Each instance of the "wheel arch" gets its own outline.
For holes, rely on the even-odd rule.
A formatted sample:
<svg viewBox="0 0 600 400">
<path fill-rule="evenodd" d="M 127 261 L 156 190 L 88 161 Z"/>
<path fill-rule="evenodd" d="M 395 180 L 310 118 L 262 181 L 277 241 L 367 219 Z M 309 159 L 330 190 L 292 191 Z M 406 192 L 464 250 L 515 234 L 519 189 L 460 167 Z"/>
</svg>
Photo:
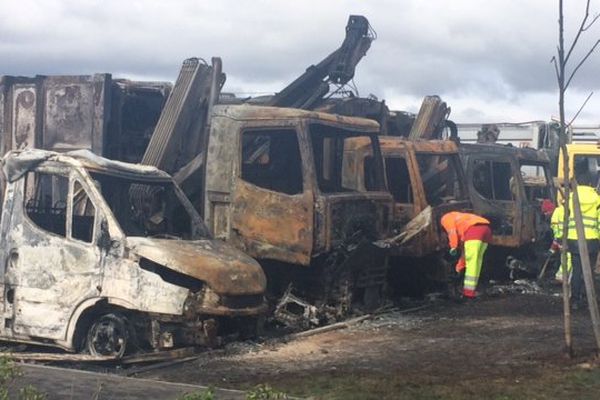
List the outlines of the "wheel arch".
<svg viewBox="0 0 600 400">
<path fill-rule="evenodd" d="M 124 311 L 130 308 L 128 303 L 115 298 L 99 297 L 84 300 L 77 306 L 72 314 L 68 324 L 65 341 L 62 345 L 72 351 L 80 351 L 87 329 L 92 322 L 94 317 L 112 311 Z"/>
</svg>

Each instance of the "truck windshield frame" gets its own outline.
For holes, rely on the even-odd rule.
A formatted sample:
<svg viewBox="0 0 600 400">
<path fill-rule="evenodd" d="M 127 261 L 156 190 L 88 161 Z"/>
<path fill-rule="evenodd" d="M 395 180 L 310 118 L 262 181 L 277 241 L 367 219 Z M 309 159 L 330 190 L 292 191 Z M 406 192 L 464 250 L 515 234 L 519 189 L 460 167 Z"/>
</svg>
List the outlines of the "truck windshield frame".
<svg viewBox="0 0 600 400">
<path fill-rule="evenodd" d="M 442 153 L 416 152 L 416 158 L 427 202 L 429 205 L 434 206 L 455 202 L 466 201 L 468 198 L 468 193 L 465 184 L 465 180 L 461 175 L 461 169 L 460 158 L 457 153 Z"/>
<path fill-rule="evenodd" d="M 125 235 L 130 236 L 194 240 L 211 238 L 210 233 L 201 218 L 192 205 L 175 183 L 167 179 L 154 179 L 125 177 L 113 174 L 90 171 L 90 175 L 103 198 Z"/>
<path fill-rule="evenodd" d="M 358 188 L 345 186 L 343 177 L 344 159 L 348 139 L 357 138 L 367 138 L 367 146 L 371 148 L 364 151 L 373 155 L 363 165 L 365 178 L 364 187 L 367 192 L 386 191 L 382 158 L 377 133 L 354 131 L 321 123 L 310 123 L 309 128 L 309 133 L 311 144 L 311 150 L 314 162 L 314 169 L 316 184 L 320 192 L 326 194 L 359 192 Z"/>
</svg>

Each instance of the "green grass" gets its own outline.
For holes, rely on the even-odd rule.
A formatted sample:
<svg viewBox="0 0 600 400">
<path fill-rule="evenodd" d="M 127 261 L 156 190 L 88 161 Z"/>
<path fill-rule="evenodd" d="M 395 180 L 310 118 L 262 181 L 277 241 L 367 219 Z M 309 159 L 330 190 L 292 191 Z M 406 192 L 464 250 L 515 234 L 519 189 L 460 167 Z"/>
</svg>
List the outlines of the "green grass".
<svg viewBox="0 0 600 400">
<path fill-rule="evenodd" d="M 584 370 L 579 369 L 561 370 L 557 368 L 550 368 L 532 373 L 525 367 L 522 375 L 509 378 L 484 378 L 465 380 L 460 377 L 460 366 L 457 366 L 457 375 L 455 380 L 445 382 L 425 376 L 415 379 L 408 379 L 399 372 L 395 375 L 351 374 L 334 373 L 315 375 L 308 375 L 280 378 L 273 382 L 266 382 L 276 390 L 284 391 L 293 396 L 310 397 L 317 399 L 369 400 L 374 399 L 443 400 L 481 399 L 502 400 L 553 400 L 557 399 L 580 400 L 600 400 L 600 369 Z"/>
</svg>

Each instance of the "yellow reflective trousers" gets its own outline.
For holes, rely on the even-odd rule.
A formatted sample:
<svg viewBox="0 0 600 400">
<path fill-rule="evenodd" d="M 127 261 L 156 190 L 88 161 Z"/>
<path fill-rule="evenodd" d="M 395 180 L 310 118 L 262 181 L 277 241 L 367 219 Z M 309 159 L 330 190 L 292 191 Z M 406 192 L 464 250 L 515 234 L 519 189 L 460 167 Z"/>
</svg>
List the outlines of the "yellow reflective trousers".
<svg viewBox="0 0 600 400">
<path fill-rule="evenodd" d="M 488 244 L 480 240 L 468 240 L 464 242 L 464 254 L 466 267 L 464 279 L 463 294 L 466 297 L 475 297 L 475 294 L 482 266 L 484 254 L 487 249 Z"/>
<path fill-rule="evenodd" d="M 568 276 L 570 281 L 572 270 L 572 263 L 571 252 L 567 252 L 567 270 Z M 561 264 L 557 271 L 555 275 L 555 279 L 558 281 L 562 282 L 563 278 L 563 268 L 562 262 Z"/>
</svg>

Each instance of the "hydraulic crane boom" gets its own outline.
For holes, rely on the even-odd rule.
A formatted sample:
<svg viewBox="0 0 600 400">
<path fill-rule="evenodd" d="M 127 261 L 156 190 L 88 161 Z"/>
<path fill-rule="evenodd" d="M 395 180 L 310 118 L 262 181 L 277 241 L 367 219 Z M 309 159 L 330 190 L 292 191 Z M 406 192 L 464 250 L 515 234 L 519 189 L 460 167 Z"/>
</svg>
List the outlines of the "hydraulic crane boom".
<svg viewBox="0 0 600 400">
<path fill-rule="evenodd" d="M 304 109 L 310 109 L 314 106 L 329 93 L 329 83 L 344 85 L 353 78 L 356 66 L 366 53 L 376 36 L 366 17 L 358 15 L 351 15 L 346 26 L 346 37 L 340 47 L 316 65 L 312 65 L 299 77 L 272 98 L 266 105 L 282 107 L 290 107 Z"/>
</svg>

